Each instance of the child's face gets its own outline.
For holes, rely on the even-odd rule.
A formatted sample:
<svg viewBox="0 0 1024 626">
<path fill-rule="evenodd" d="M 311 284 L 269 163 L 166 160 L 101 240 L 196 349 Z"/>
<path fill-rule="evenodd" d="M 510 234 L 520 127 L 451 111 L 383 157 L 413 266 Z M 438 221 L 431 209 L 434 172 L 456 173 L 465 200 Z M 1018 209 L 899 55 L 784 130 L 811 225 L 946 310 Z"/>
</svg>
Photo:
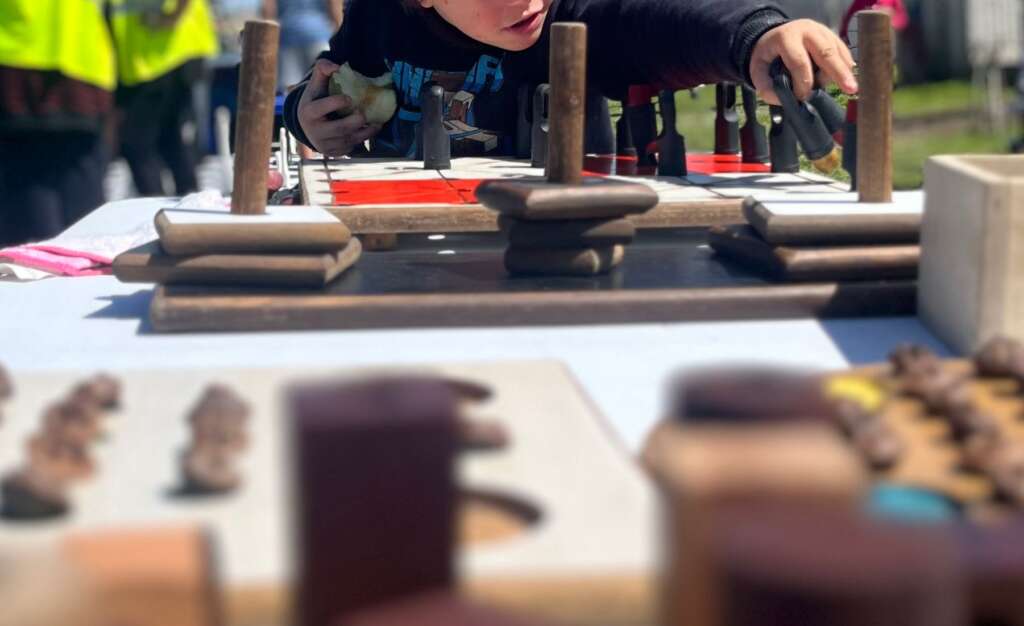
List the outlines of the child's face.
<svg viewBox="0 0 1024 626">
<path fill-rule="evenodd" d="M 470 37 L 480 42 L 511 51 L 519 51 L 530 47 L 539 39 L 550 6 L 553 0 L 419 0 L 423 8 L 433 8 L 448 22 Z"/>
</svg>

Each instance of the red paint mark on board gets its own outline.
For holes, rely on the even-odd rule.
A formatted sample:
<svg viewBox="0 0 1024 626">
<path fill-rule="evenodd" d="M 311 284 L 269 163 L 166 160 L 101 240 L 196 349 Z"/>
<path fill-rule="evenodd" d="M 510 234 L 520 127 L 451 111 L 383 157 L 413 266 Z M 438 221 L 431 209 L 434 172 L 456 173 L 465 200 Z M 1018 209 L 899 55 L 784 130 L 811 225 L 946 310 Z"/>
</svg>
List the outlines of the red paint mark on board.
<svg viewBox="0 0 1024 626">
<path fill-rule="evenodd" d="M 741 155 L 687 154 L 687 169 L 689 173 L 709 175 L 731 173 L 767 173 L 771 171 L 770 165 L 742 163 Z M 605 175 L 638 176 L 655 176 L 658 168 L 651 166 L 639 167 L 636 157 L 609 156 L 586 156 L 584 167 L 587 172 Z"/>
<path fill-rule="evenodd" d="M 475 189 L 485 180 L 481 179 L 451 179 L 389 180 L 385 178 L 373 180 L 351 180 L 331 181 L 330 186 L 335 205 L 343 206 L 360 205 L 398 205 L 437 204 L 460 205 L 477 203 Z M 759 164 L 743 164 L 739 155 L 692 154 L 687 157 L 688 172 L 696 174 L 749 173 L 770 173 L 770 166 Z M 618 175 L 623 176 L 656 176 L 656 167 L 638 167 L 636 158 L 609 156 L 587 156 L 584 166 L 584 176 Z"/>
<path fill-rule="evenodd" d="M 330 186 L 336 205 L 434 204 L 467 204 L 460 192 L 447 181 L 443 180 L 371 180 L 331 181 Z"/>
</svg>

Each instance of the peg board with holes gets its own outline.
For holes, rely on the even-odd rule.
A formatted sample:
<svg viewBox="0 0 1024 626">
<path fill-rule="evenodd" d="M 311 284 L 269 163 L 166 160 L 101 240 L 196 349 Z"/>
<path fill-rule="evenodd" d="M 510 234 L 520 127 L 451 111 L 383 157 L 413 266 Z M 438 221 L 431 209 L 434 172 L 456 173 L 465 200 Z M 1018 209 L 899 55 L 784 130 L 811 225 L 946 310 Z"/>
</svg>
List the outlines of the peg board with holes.
<svg viewBox="0 0 1024 626">
<path fill-rule="evenodd" d="M 339 372 L 328 370 L 193 370 L 113 372 L 122 387 L 120 408 L 104 417 L 104 435 L 92 446 L 95 474 L 71 488 L 69 516 L 41 521 L 0 521 L 0 550 L 59 542 L 73 533 L 199 524 L 211 529 L 228 604 L 229 626 L 284 624 L 291 576 L 289 498 L 290 451 L 286 444 L 286 392 L 293 385 L 378 375 L 432 375 L 470 383 L 491 390 L 488 400 L 466 402 L 461 412 L 466 418 L 503 425 L 508 442 L 502 449 L 463 452 L 459 461 L 460 485 L 474 495 L 463 498 L 460 567 L 468 594 L 486 602 L 563 618 L 572 623 L 638 624 L 651 622 L 653 592 L 655 499 L 652 487 L 567 369 L 556 361 L 535 361 Z M 237 460 L 243 486 L 228 494 L 190 497 L 180 492 L 179 456 L 191 439 L 187 416 L 205 389 L 213 383 L 224 384 L 249 405 L 248 446 Z M 0 472 L 7 473 L 24 463 L 26 439 L 40 428 L 41 413 L 92 372 L 12 372 L 14 395 L 3 408 L 6 418 L 0 430 Z M 565 441 L 573 442 L 573 461 L 566 463 Z"/>
<path fill-rule="evenodd" d="M 860 450 L 879 483 L 924 490 L 946 500 L 951 510 L 974 521 L 987 521 L 1018 514 L 1024 504 L 1024 389 L 1021 377 L 979 366 L 979 359 L 941 359 L 925 353 L 935 367 L 915 379 L 894 362 L 835 374 L 828 379 L 827 386 L 834 397 L 854 402 L 840 413 L 839 420 L 851 443 Z M 859 406 L 865 411 L 858 416 L 849 412 L 850 406 Z M 871 426 L 880 422 L 883 433 Z"/>
</svg>

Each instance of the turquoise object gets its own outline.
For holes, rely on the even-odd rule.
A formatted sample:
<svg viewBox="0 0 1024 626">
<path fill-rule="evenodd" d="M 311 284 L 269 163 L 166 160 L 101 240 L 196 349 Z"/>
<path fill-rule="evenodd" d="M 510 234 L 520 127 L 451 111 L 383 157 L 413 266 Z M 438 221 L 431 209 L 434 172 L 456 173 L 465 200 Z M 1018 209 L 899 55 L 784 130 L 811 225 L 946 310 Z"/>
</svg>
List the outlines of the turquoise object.
<svg viewBox="0 0 1024 626">
<path fill-rule="evenodd" d="M 943 494 L 930 490 L 893 484 L 881 484 L 872 488 L 868 496 L 867 511 L 874 517 L 895 521 L 930 523 L 950 521 L 958 516 L 959 510 L 955 503 Z"/>
</svg>

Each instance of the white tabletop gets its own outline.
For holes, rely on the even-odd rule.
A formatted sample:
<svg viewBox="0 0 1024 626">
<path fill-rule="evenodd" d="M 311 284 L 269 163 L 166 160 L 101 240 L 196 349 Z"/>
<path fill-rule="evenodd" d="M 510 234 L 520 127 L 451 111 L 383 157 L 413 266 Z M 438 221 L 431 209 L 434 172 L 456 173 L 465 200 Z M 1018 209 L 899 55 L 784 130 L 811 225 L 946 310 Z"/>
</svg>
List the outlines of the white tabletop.
<svg viewBox="0 0 1024 626">
<path fill-rule="evenodd" d="M 155 335 L 147 326 L 151 286 L 121 283 L 111 277 L 57 278 L 31 283 L 0 282 L 0 361 L 13 370 L 100 369 L 115 371 L 161 368 L 314 367 L 343 367 L 558 358 L 567 364 L 632 449 L 637 450 L 659 414 L 664 383 L 678 368 L 713 364 L 760 362 L 809 367 L 834 368 L 883 360 L 891 349 L 903 342 L 923 343 L 945 353 L 945 349 L 916 318 L 900 318 L 822 321 L 810 319 L 598 326 L 471 329 L 436 329 Z M 150 219 L 157 209 L 172 203 L 153 199 L 107 204 L 74 228 L 80 233 L 108 229 L 111 223 Z"/>
</svg>

